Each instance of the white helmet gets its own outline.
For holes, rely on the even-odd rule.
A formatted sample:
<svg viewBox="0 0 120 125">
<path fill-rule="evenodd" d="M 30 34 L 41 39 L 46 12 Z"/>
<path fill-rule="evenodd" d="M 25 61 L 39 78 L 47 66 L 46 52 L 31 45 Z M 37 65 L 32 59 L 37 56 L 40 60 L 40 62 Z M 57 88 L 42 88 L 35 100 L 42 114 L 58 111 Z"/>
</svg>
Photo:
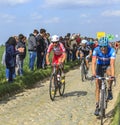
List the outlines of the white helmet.
<svg viewBox="0 0 120 125">
<path fill-rule="evenodd" d="M 55 35 L 54 34 L 51 38 L 51 42 L 55 42 L 59 41 L 59 36 Z"/>
<path fill-rule="evenodd" d="M 81 43 L 86 44 L 88 41 L 84 39 L 81 41 Z"/>
</svg>

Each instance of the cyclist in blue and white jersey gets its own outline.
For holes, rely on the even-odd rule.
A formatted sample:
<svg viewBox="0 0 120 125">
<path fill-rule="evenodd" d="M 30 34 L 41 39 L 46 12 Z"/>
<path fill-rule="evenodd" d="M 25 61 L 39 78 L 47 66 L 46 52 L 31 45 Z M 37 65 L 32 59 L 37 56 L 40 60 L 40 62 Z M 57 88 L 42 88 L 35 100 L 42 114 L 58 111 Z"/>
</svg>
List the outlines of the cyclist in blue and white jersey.
<svg viewBox="0 0 120 125">
<path fill-rule="evenodd" d="M 104 37 L 103 37 L 99 39 L 98 43 L 98 47 L 95 48 L 93 52 L 92 61 L 92 75 L 94 76 L 98 76 L 96 75 L 103 77 L 105 72 L 107 72 L 105 73 L 109 76 L 111 76 L 111 80 L 108 83 L 108 100 L 112 100 L 113 97 L 112 92 L 112 80 L 114 80 L 115 76 L 115 56 L 116 58 L 115 50 L 111 47 L 109 46 L 108 41 L 109 43 L 108 38 Z M 100 83 L 97 78 L 96 83 L 96 106 L 95 113 L 93 114 L 98 115 L 99 115 L 99 101 L 100 87 Z"/>
</svg>

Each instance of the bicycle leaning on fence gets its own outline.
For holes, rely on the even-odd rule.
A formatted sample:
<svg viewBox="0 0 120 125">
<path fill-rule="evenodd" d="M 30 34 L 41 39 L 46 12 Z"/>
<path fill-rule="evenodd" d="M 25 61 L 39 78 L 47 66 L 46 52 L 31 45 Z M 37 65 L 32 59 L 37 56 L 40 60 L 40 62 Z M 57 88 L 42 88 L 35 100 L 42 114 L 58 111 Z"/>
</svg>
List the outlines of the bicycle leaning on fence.
<svg viewBox="0 0 120 125">
<path fill-rule="evenodd" d="M 103 120 L 105 117 L 105 112 L 107 108 L 107 102 L 108 104 L 107 95 L 108 95 L 107 90 L 107 84 L 106 84 L 108 80 L 111 80 L 111 77 L 109 76 L 105 77 L 95 76 L 97 77 L 92 77 L 91 81 L 92 79 L 92 81 L 96 79 L 99 79 L 101 83 L 100 91 L 100 95 L 99 108 L 99 114 L 101 121 L 101 125 L 103 125 Z M 113 83 L 114 81 L 114 85 L 116 85 L 116 79 L 114 79 Z"/>
<path fill-rule="evenodd" d="M 58 65 L 54 64 L 52 65 L 53 69 L 52 67 L 53 70 L 51 74 L 50 80 L 49 91 L 50 98 L 53 102 L 54 100 L 58 89 L 59 92 L 59 95 L 62 96 L 63 96 L 65 89 L 65 77 L 62 77 L 62 69 L 63 65 L 61 64 Z"/>
</svg>

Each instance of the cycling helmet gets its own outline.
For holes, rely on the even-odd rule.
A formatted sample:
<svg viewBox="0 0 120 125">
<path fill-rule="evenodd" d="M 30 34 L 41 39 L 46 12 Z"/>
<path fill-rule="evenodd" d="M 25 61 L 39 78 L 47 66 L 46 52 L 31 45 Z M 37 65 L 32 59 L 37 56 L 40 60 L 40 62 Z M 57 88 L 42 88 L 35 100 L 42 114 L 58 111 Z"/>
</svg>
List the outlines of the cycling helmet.
<svg viewBox="0 0 120 125">
<path fill-rule="evenodd" d="M 81 41 L 81 43 L 86 44 L 88 41 L 84 39 Z"/>
<path fill-rule="evenodd" d="M 54 34 L 51 38 L 51 42 L 58 42 L 59 40 L 59 36 L 55 35 Z"/>
<path fill-rule="evenodd" d="M 103 37 L 99 39 L 98 44 L 100 46 L 108 46 L 108 38 L 107 37 Z"/>
</svg>

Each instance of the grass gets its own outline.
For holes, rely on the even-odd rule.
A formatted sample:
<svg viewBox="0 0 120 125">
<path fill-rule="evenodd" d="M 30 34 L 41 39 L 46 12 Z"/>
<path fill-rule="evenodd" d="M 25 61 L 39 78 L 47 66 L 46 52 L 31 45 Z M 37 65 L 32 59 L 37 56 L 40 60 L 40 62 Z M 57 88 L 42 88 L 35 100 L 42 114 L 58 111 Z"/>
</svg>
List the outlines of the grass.
<svg viewBox="0 0 120 125">
<path fill-rule="evenodd" d="M 4 82 L 5 74 L 5 65 L 4 67 L 1 63 L 2 59 L 2 57 L 5 47 L 4 46 L 0 46 L 0 84 L 1 84 L 3 80 Z"/>
<path fill-rule="evenodd" d="M 114 111 L 112 120 L 110 125 L 120 125 L 120 91 L 119 94 L 117 98 L 116 104 L 114 108 Z M 115 71 L 118 78 L 119 78 L 120 70 L 119 66 L 120 68 L 120 65 L 119 60 L 116 60 L 116 67 Z M 119 54 L 116 56 L 120 56 Z M 118 82 L 117 84 L 119 84 Z M 120 50 L 119 51 L 120 53 Z"/>
<path fill-rule="evenodd" d="M 111 123 L 111 125 L 120 125 L 120 92 L 118 98 L 116 105 L 114 109 L 114 114 L 113 119 Z"/>
</svg>

